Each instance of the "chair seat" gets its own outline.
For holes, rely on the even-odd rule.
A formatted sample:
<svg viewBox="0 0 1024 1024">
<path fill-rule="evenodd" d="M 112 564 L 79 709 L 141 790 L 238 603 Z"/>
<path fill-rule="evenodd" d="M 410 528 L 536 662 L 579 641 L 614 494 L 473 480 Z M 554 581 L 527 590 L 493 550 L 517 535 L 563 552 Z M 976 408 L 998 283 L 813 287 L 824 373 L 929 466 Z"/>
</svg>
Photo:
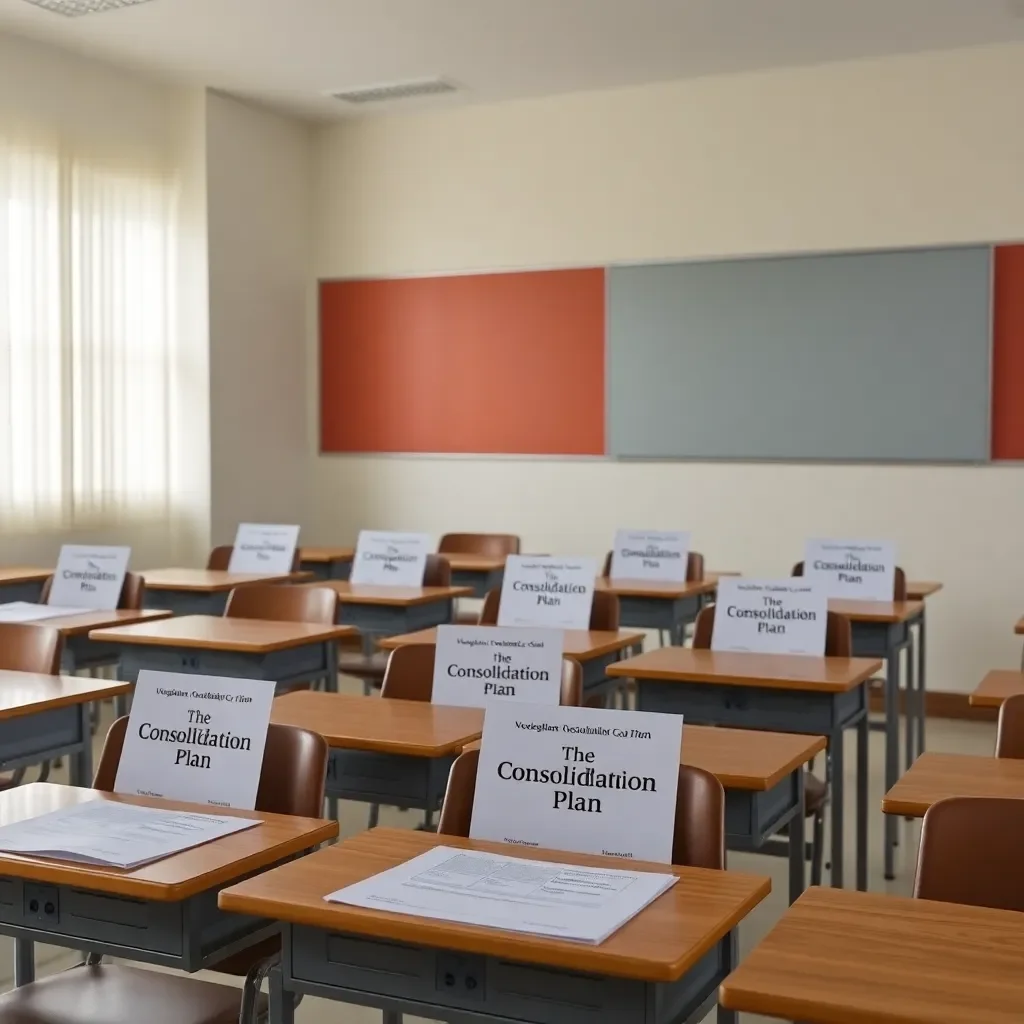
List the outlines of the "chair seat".
<svg viewBox="0 0 1024 1024">
<path fill-rule="evenodd" d="M 388 651 L 377 651 L 368 656 L 362 653 L 340 653 L 338 659 L 338 671 L 343 674 L 349 675 L 364 679 L 383 679 L 387 665 Z"/>
<path fill-rule="evenodd" d="M 77 967 L 0 995 L 0 1024 L 177 1024 L 236 1024 L 241 1004 L 241 989 L 164 973 L 113 965 Z"/>
<path fill-rule="evenodd" d="M 804 772 L 804 804 L 805 816 L 814 816 L 824 807 L 828 794 L 828 787 L 826 783 L 810 772 Z"/>
</svg>

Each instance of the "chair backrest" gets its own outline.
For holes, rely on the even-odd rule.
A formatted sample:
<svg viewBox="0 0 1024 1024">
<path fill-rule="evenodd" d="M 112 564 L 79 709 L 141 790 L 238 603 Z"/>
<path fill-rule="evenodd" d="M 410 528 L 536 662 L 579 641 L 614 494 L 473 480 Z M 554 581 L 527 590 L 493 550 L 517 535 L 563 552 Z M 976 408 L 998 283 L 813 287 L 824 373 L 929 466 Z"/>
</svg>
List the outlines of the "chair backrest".
<svg viewBox="0 0 1024 1024">
<path fill-rule="evenodd" d="M 938 801 L 925 814 L 921 833 L 914 893 L 917 898 L 1024 912 L 1024 874 L 1020 870 L 1020 856 L 1024 840 L 1024 800 L 1009 798 L 976 798 L 958 797 Z"/>
<path fill-rule="evenodd" d="M 51 626 L 22 623 L 0 623 L 0 669 L 8 671 L 20 671 L 56 676 L 60 670 L 63 644 L 60 632 Z"/>
<path fill-rule="evenodd" d="M 615 595 L 598 590 L 594 592 L 589 625 L 589 629 L 595 631 L 615 631 L 619 629 L 619 601 Z M 486 595 L 478 621 L 479 625 L 493 625 L 497 623 L 501 594 L 500 589 L 494 589 Z"/>
<path fill-rule="evenodd" d="M 829 611 L 827 615 L 826 624 L 825 649 L 824 653 L 826 657 L 852 657 L 852 632 L 849 620 L 846 616 Z M 698 649 L 710 649 L 714 627 L 715 613 L 715 605 L 710 605 L 701 610 L 695 622 L 693 637 L 693 648 Z"/>
<path fill-rule="evenodd" d="M 520 553 L 520 539 L 517 535 L 476 533 L 450 533 L 443 536 L 439 542 L 438 553 L 449 553 L 472 554 L 491 557 L 499 557 Z"/>
<path fill-rule="evenodd" d="M 725 794 L 722 785 L 714 775 L 700 768 L 681 765 L 679 770 L 672 857 L 674 865 L 718 869 L 725 869 Z M 438 827 L 438 834 L 468 837 L 475 794 L 479 749 L 464 751 L 452 765 Z"/>
<path fill-rule="evenodd" d="M 694 551 L 688 551 L 686 582 L 701 582 L 704 578 L 704 559 L 701 553 Z M 602 577 L 610 577 L 614 552 L 609 551 L 606 556 L 602 570 Z"/>
<path fill-rule="evenodd" d="M 144 579 L 142 575 L 130 572 L 126 572 L 116 608 L 122 610 L 142 610 L 145 590 Z M 47 603 L 52 589 L 53 577 L 52 575 L 44 581 L 40 596 L 40 603 Z"/>
<path fill-rule="evenodd" d="M 442 556 L 438 554 L 429 554 L 426 556 L 422 586 L 427 587 L 451 587 L 451 570 L 449 562 Z"/>
<path fill-rule="evenodd" d="M 907 590 L 906 577 L 903 569 L 897 566 L 894 573 L 894 592 L 892 600 L 898 602 L 907 601 Z M 794 565 L 791 576 L 804 576 L 804 561 L 799 561 Z"/>
<path fill-rule="evenodd" d="M 1006 699 L 1000 709 L 998 723 L 995 756 L 999 758 L 1024 759 L 1024 694 L 1019 694 Z"/>
<path fill-rule="evenodd" d="M 233 545 L 222 545 L 213 548 L 208 559 L 206 569 L 213 571 L 227 571 L 229 566 L 233 551 Z M 295 572 L 300 570 L 300 550 L 296 547 L 290 571 Z"/>
<path fill-rule="evenodd" d="M 321 586 L 283 584 L 255 584 L 232 588 L 223 613 L 225 617 L 312 623 L 331 625 L 337 620 L 338 595 L 332 588 Z"/>
<path fill-rule="evenodd" d="M 389 656 L 379 696 L 387 698 L 427 702 L 431 701 L 436 648 L 435 644 L 407 644 L 394 649 Z M 562 674 L 559 704 L 578 707 L 582 696 L 582 666 L 573 659 L 567 657 L 562 659 Z"/>
<path fill-rule="evenodd" d="M 263 812 L 317 818 L 322 817 L 329 749 L 326 740 L 316 733 L 290 726 L 271 724 L 268 728 L 255 809 Z M 127 716 L 116 720 L 108 731 L 94 777 L 93 789 L 112 792 L 129 720 Z"/>
</svg>

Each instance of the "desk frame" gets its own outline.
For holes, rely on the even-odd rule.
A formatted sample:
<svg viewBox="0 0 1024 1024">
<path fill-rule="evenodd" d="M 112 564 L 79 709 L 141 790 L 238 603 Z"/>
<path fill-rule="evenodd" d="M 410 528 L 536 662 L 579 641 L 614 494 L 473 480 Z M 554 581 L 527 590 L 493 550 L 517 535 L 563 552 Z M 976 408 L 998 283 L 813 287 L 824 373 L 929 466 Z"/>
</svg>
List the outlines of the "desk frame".
<svg viewBox="0 0 1024 1024">
<path fill-rule="evenodd" d="M 310 582 L 331 580 L 340 581 L 347 581 L 350 577 L 353 561 L 353 556 L 343 559 L 337 558 L 326 561 L 300 561 L 299 570 L 311 573 L 315 579 Z"/>
<path fill-rule="evenodd" d="M 620 628 L 658 630 L 659 640 L 664 645 L 664 634 L 668 634 L 668 644 L 676 646 L 685 646 L 687 628 L 693 624 L 702 609 L 715 595 L 714 590 L 704 594 L 695 594 L 678 598 L 668 597 L 629 595 L 617 595 L 620 611 Z"/>
<path fill-rule="evenodd" d="M 39 603 L 42 591 L 43 581 L 24 581 L 0 583 L 0 603 L 12 603 L 16 602 Z"/>
<path fill-rule="evenodd" d="M 202 615 L 218 617 L 222 616 L 232 588 L 214 591 L 206 590 L 153 587 L 147 584 L 143 596 L 143 607 L 147 609 L 163 609 L 172 612 L 174 616 Z"/>
<path fill-rule="evenodd" d="M 80 703 L 35 711 L 0 720 L 0 770 L 7 771 L 53 761 L 65 756 L 69 756 L 69 785 L 90 787 L 92 780 L 92 755 L 91 700 Z"/>
<path fill-rule="evenodd" d="M 363 603 L 347 600 L 339 601 L 337 623 L 355 627 L 361 635 L 364 654 L 372 654 L 376 647 L 376 639 L 437 627 L 436 626 L 453 622 L 454 598 L 448 596 L 414 604 L 393 604 Z"/>
</svg>

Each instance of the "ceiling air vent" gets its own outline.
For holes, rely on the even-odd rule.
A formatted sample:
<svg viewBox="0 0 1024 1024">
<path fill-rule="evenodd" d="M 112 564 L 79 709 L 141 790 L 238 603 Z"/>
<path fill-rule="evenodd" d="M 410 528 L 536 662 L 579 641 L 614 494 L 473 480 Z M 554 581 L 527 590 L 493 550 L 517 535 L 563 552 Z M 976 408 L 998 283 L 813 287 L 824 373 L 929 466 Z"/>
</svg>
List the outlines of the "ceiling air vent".
<svg viewBox="0 0 1024 1024">
<path fill-rule="evenodd" d="M 77 17 L 125 8 L 152 1 L 150 0 L 24 0 L 28 3 L 50 12 L 68 17 Z"/>
<path fill-rule="evenodd" d="M 449 81 L 439 78 L 414 80 L 349 89 L 332 93 L 333 98 L 348 103 L 359 105 L 408 99 L 446 94 L 457 91 L 458 87 Z"/>
</svg>

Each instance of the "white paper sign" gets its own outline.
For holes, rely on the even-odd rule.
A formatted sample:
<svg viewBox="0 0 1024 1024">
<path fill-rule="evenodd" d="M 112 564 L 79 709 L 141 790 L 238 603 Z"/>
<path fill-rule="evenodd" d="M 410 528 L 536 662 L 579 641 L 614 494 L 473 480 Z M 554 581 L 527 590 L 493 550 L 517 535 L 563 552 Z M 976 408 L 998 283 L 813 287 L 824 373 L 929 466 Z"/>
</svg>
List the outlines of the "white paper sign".
<svg viewBox="0 0 1024 1024">
<path fill-rule="evenodd" d="M 506 562 L 497 625 L 502 626 L 533 626 L 568 629 L 589 629 L 597 565 L 594 558 L 566 558 L 539 556 L 509 555 Z"/>
<path fill-rule="evenodd" d="M 610 574 L 611 579 L 623 579 L 678 582 L 686 582 L 690 536 L 688 532 L 662 532 L 619 530 L 616 535 Z"/>
<path fill-rule="evenodd" d="M 470 833 L 471 838 L 587 853 L 671 863 L 683 720 L 681 715 L 566 707 L 545 708 L 496 702 L 486 709 Z"/>
<path fill-rule="evenodd" d="M 139 674 L 114 787 L 115 792 L 242 809 L 254 809 L 258 790 L 267 732 L 275 688 L 274 681 L 241 679 L 141 670 Z"/>
<path fill-rule="evenodd" d="M 243 523 L 238 526 L 228 567 L 230 573 L 291 573 L 300 529 L 298 525 L 275 525 Z"/>
<path fill-rule="evenodd" d="M 812 539 L 805 544 L 804 577 L 820 584 L 829 598 L 869 600 L 890 602 L 894 599 L 896 558 L 895 544 L 885 541 L 851 541 Z"/>
<path fill-rule="evenodd" d="M 61 551 L 47 603 L 58 607 L 85 608 L 96 610 L 113 610 L 117 608 L 127 569 L 131 549 L 127 547 L 64 545 Z"/>
<path fill-rule="evenodd" d="M 428 534 L 369 531 L 360 531 L 350 577 L 350 583 L 418 587 L 422 585 L 427 555 L 432 547 Z"/>
<path fill-rule="evenodd" d="M 719 580 L 712 644 L 712 650 L 784 654 L 820 655 L 824 653 L 827 616 L 827 599 L 819 584 L 797 577 L 781 581 L 758 581 L 737 577 L 724 577 Z"/>
<path fill-rule="evenodd" d="M 563 634 L 561 630 L 440 625 L 437 629 L 432 703 L 455 706 L 485 707 L 493 701 L 506 700 L 541 705 L 559 705 L 562 668 Z"/>
<path fill-rule="evenodd" d="M 63 608 L 50 605 L 46 605 L 23 602 L 12 602 L 0 605 L 0 622 L 33 622 L 56 618 L 78 615 L 82 613 L 82 608 Z"/>
</svg>

